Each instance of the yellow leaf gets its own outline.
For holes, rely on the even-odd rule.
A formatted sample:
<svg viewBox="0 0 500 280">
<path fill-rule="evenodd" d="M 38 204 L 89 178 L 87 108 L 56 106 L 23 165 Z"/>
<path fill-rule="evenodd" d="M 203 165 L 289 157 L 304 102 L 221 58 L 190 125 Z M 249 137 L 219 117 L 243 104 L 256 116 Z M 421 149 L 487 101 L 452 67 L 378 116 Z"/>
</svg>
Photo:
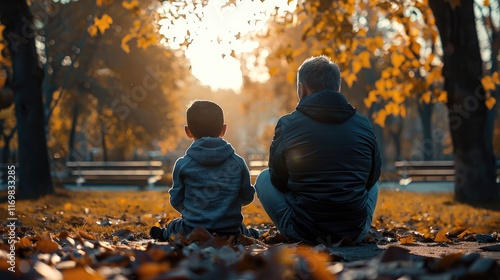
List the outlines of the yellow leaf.
<svg viewBox="0 0 500 280">
<path fill-rule="evenodd" d="M 349 87 L 352 87 L 353 82 L 357 80 L 357 78 L 355 74 L 353 73 L 351 73 L 345 77 L 344 78 L 345 81 Z"/>
<path fill-rule="evenodd" d="M 375 101 L 377 101 L 377 92 L 374 90 L 373 90 L 369 92 L 368 97 L 363 100 L 366 107 L 369 108 L 370 108 Z"/>
<path fill-rule="evenodd" d="M 386 79 L 390 77 L 391 75 L 390 71 L 386 68 L 387 69 L 384 69 L 381 75 L 382 80 L 383 79 Z"/>
<path fill-rule="evenodd" d="M 139 7 L 139 2 L 137 0 L 133 0 L 129 2 L 123 2 L 122 5 L 125 9 L 131 10 Z"/>
<path fill-rule="evenodd" d="M 114 1 L 112 0 L 97 0 L 96 2 L 97 6 L 109 5 L 110 4 Z"/>
<path fill-rule="evenodd" d="M 397 68 L 393 68 L 391 72 L 392 76 L 394 77 L 398 77 L 400 75 L 401 71 Z"/>
<path fill-rule="evenodd" d="M 411 61 L 413 67 L 415 68 L 419 68 L 421 65 L 419 61 L 420 60 L 414 59 Z"/>
<path fill-rule="evenodd" d="M 387 79 L 386 81 L 385 79 L 385 88 L 388 89 L 392 89 L 394 85 L 394 83 L 391 79 Z"/>
<path fill-rule="evenodd" d="M 403 51 L 404 55 L 406 55 L 407 58 L 410 59 L 415 57 L 413 53 L 409 48 L 405 48 Z"/>
<path fill-rule="evenodd" d="M 122 38 L 121 45 L 122 51 L 123 49 L 126 53 L 130 53 L 130 48 L 128 44 L 127 44 L 132 38 L 133 37 L 129 34 L 128 34 L 123 37 L 125 38 Z"/>
<path fill-rule="evenodd" d="M 416 42 L 412 42 L 411 47 L 412 51 L 417 55 L 421 55 L 420 54 L 421 45 L 420 44 Z"/>
<path fill-rule="evenodd" d="M 361 61 L 356 59 L 352 61 L 352 69 L 353 73 L 357 73 L 361 70 L 362 66 Z"/>
<path fill-rule="evenodd" d="M 109 15 L 105 14 L 104 13 L 100 19 L 97 16 L 94 20 L 94 26 L 96 26 L 103 35 L 105 31 L 105 30 L 109 29 L 111 25 L 113 22 L 112 18 Z"/>
<path fill-rule="evenodd" d="M 393 53 L 391 57 L 391 60 L 394 68 L 399 68 L 404 61 L 405 60 L 405 56 L 401 54 L 397 53 Z"/>
<path fill-rule="evenodd" d="M 367 51 L 362 51 L 358 56 L 358 57 L 361 62 L 361 66 L 365 68 L 369 68 L 371 67 L 370 58 L 370 53 Z"/>
<path fill-rule="evenodd" d="M 494 72 L 491 77 L 491 78 L 494 83 L 498 85 L 499 84 L 500 84 L 499 74 L 498 72 Z"/>
<path fill-rule="evenodd" d="M 483 89 L 487 92 L 492 91 L 490 90 L 495 90 L 496 86 L 494 82 L 493 81 L 491 76 L 486 75 L 481 79 L 481 83 L 483 87 Z"/>
<path fill-rule="evenodd" d="M 435 56 L 434 54 L 430 54 L 427 59 L 426 64 L 429 65 L 432 63 L 435 57 Z"/>
<path fill-rule="evenodd" d="M 496 103 L 496 99 L 494 97 L 490 96 L 485 100 L 485 103 L 488 109 L 491 110 L 494 106 Z"/>
<path fill-rule="evenodd" d="M 384 107 L 384 109 L 388 115 L 392 115 L 396 116 L 399 115 L 399 106 L 398 106 L 393 102 L 388 102 Z"/>
<path fill-rule="evenodd" d="M 87 32 L 88 30 L 88 32 L 91 37 L 95 37 L 97 34 L 97 27 L 95 25 L 91 25 L 90 27 L 89 25 Z"/>
<path fill-rule="evenodd" d="M 156 43 L 156 36 L 155 36 L 152 34 L 150 34 L 150 35 L 142 37 L 137 40 L 137 46 L 143 49 L 146 49 L 148 46 L 153 44 Z"/>
<path fill-rule="evenodd" d="M 401 117 L 405 118 L 406 116 L 406 107 L 404 105 L 400 105 L 400 113 Z"/>
<path fill-rule="evenodd" d="M 382 110 L 378 112 L 374 120 L 374 123 L 379 125 L 379 126 L 383 127 L 385 126 L 385 122 L 387 115 L 388 114 L 384 111 Z"/>
<path fill-rule="evenodd" d="M 422 93 L 421 100 L 427 104 L 429 104 L 431 101 L 431 91 L 426 91 L 423 95 Z"/>
<path fill-rule="evenodd" d="M 446 103 L 447 101 L 447 92 L 445 91 L 441 91 L 440 95 L 438 96 L 437 101 L 440 102 Z"/>
</svg>

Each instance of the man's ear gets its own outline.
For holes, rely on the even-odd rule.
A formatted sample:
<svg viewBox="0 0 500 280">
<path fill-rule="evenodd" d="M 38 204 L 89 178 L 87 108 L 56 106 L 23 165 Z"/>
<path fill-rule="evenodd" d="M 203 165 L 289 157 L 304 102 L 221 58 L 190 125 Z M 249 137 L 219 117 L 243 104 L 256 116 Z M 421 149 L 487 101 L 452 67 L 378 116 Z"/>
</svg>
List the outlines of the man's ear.
<svg viewBox="0 0 500 280">
<path fill-rule="evenodd" d="M 191 132 L 188 126 L 186 124 L 184 128 L 186 134 L 188 138 L 193 139 L 194 139 L 194 136 Z"/>
<path fill-rule="evenodd" d="M 219 137 L 223 137 L 225 135 L 227 128 L 227 124 L 224 124 L 219 135 Z"/>
<path fill-rule="evenodd" d="M 299 87 L 299 98 L 300 100 L 308 96 L 309 95 L 309 91 L 305 84 L 301 82 L 300 81 L 298 85 Z"/>
</svg>

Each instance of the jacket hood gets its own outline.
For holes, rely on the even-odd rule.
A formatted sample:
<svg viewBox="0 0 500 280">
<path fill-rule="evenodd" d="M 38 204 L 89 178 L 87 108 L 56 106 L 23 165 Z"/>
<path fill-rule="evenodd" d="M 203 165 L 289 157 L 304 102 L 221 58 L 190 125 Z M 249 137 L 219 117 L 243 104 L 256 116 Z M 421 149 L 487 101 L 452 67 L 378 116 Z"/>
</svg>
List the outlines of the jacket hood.
<svg viewBox="0 0 500 280">
<path fill-rule="evenodd" d="M 342 93 L 329 90 L 324 90 L 312 94 L 302 99 L 297 105 L 296 110 L 313 119 L 320 122 L 337 123 L 341 123 L 352 117 L 356 113 L 356 109 L 348 103 L 346 99 Z"/>
<path fill-rule="evenodd" d="M 228 142 L 221 138 L 204 137 L 194 141 L 188 149 L 187 148 L 186 154 L 199 163 L 203 165 L 216 165 L 221 163 L 234 154 L 234 149 Z"/>
</svg>

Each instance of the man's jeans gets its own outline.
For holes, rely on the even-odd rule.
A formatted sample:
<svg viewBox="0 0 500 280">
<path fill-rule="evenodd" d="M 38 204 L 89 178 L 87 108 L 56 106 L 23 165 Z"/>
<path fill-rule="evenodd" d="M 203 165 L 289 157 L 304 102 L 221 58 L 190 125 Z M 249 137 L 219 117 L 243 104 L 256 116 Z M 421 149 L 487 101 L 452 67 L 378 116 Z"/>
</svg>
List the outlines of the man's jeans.
<svg viewBox="0 0 500 280">
<path fill-rule="evenodd" d="M 270 174 L 268 168 L 260 173 L 256 180 L 255 186 L 258 197 L 265 210 L 280 232 L 281 233 L 292 240 L 299 241 L 303 239 L 296 232 L 293 227 L 291 220 L 291 214 L 292 210 L 287 203 L 285 198 L 285 194 L 281 192 L 272 185 L 270 178 Z M 373 215 L 378 199 L 378 188 L 379 184 L 378 181 L 368 193 L 367 207 L 368 215 L 364 230 L 363 230 L 355 241 L 358 243 L 363 241 L 370 229 Z"/>
</svg>

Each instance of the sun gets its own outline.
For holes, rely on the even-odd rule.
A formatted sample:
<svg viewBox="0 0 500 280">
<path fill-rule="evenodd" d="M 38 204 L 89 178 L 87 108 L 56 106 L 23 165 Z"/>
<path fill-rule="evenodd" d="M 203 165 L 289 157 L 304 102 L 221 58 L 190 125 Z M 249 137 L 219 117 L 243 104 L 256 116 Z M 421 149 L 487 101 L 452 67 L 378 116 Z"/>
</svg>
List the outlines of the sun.
<svg viewBox="0 0 500 280">
<path fill-rule="evenodd" d="M 256 41 L 240 39 L 251 32 L 257 32 L 266 28 L 266 24 L 276 6 L 276 1 L 232 1 L 220 0 L 218 1 L 209 1 L 207 5 L 200 7 L 186 5 L 184 10 L 185 16 L 179 17 L 175 20 L 175 24 L 160 21 L 160 32 L 168 39 L 170 48 L 180 48 L 185 42 L 186 34 L 189 34 L 190 43 L 185 52 L 186 57 L 190 60 L 192 74 L 203 84 L 210 86 L 212 90 L 229 89 L 240 92 L 243 81 L 243 76 L 240 62 L 237 58 L 239 54 L 253 52 L 260 44 Z M 294 5 L 289 1 L 281 1 L 286 10 Z M 172 5 L 165 1 L 165 5 Z M 163 9 L 168 10 L 168 6 Z"/>
</svg>

